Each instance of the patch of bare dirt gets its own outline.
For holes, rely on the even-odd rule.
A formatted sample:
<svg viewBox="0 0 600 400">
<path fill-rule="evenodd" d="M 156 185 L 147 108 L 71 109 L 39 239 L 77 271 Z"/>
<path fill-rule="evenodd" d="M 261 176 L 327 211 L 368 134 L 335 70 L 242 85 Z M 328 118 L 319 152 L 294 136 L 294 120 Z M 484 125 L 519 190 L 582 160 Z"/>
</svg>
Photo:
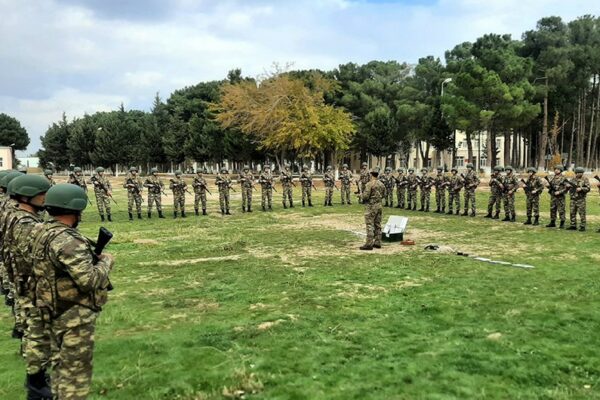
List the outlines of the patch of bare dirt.
<svg viewBox="0 0 600 400">
<path fill-rule="evenodd" d="M 239 260 L 241 256 L 239 255 L 230 255 L 232 256 L 210 257 L 190 259 L 171 260 L 165 261 L 153 261 L 143 262 L 137 263 L 142 266 L 147 265 L 170 266 L 177 266 L 189 264 L 195 264 L 204 262 L 219 261 L 230 261 Z"/>
</svg>

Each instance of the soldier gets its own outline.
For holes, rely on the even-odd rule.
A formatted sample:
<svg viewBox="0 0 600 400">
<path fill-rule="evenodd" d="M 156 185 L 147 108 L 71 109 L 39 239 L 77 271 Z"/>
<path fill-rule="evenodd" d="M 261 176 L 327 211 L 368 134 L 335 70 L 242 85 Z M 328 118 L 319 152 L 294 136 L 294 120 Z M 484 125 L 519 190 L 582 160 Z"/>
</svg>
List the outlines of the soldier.
<svg viewBox="0 0 600 400">
<path fill-rule="evenodd" d="M 575 170 L 576 177 L 571 180 L 566 180 L 566 183 L 569 188 L 570 196 L 570 225 L 567 230 L 577 230 L 577 214 L 579 214 L 580 220 L 580 224 L 579 231 L 586 231 L 586 199 L 587 193 L 592 189 L 588 178 L 583 176 L 585 170 L 581 167 L 577 167 Z"/>
<path fill-rule="evenodd" d="M 437 174 L 434 178 L 433 185 L 436 190 L 436 209 L 435 213 L 445 213 L 446 207 L 446 187 L 448 184 L 448 179 L 444 175 L 442 166 L 437 167 Z"/>
<path fill-rule="evenodd" d="M 220 172 L 217 176 L 215 182 L 218 188 L 219 192 L 219 199 L 221 211 L 221 215 L 231 215 L 230 211 L 229 202 L 230 198 L 231 180 L 228 173 L 228 169 L 222 168 Z"/>
<path fill-rule="evenodd" d="M 503 192 L 504 192 L 503 178 L 501 175 L 502 168 L 500 166 L 496 166 L 490 178 L 489 187 L 490 185 L 490 194 L 488 202 L 488 212 L 485 218 L 499 219 L 500 209 L 502 201 Z M 495 212 L 492 216 L 494 209 L 495 206 Z"/>
<path fill-rule="evenodd" d="M 529 176 L 526 182 L 522 180 L 524 184 L 524 189 L 526 196 L 526 205 L 527 219 L 524 225 L 539 225 L 539 204 L 540 196 L 544 189 L 544 185 L 540 177 L 536 176 L 536 168 L 529 167 L 528 170 Z M 532 224 L 532 216 L 535 218 Z"/>
<path fill-rule="evenodd" d="M 327 166 L 326 171 L 323 176 L 323 180 L 325 188 L 325 195 L 324 206 L 332 206 L 332 201 L 335 184 L 335 177 L 332 170 L 332 166 Z"/>
<path fill-rule="evenodd" d="M 404 175 L 404 169 L 400 168 L 397 170 L 398 174 L 395 178 L 396 189 L 397 197 L 397 204 L 396 208 L 405 209 L 406 189 L 407 181 Z"/>
<path fill-rule="evenodd" d="M 252 212 L 252 192 L 254 188 L 254 178 L 248 166 L 245 166 L 242 172 L 239 177 L 239 182 L 241 186 L 242 196 L 242 212 Z"/>
<path fill-rule="evenodd" d="M 341 187 L 340 191 L 341 195 L 341 203 L 342 205 L 346 204 L 351 205 L 351 189 L 353 176 L 351 171 L 348 170 L 348 164 L 343 164 L 339 177 L 341 183 Z"/>
<path fill-rule="evenodd" d="M 200 203 L 202 207 L 202 215 L 207 215 L 207 196 L 206 198 L 207 190 L 207 184 L 206 180 L 203 176 L 203 170 L 198 169 L 192 183 L 192 185 L 195 195 L 194 201 L 194 205 L 195 215 L 198 216 Z"/>
<path fill-rule="evenodd" d="M 91 383 L 95 325 L 99 313 L 107 301 L 107 290 L 110 285 L 109 274 L 114 264 L 113 257 L 109 254 L 95 255 L 92 246 L 92 242 L 81 234 L 76 228 L 81 220 L 81 214 L 88 202 L 87 196 L 81 188 L 68 184 L 58 184 L 48 190 L 44 205 L 50 217 L 49 220 L 35 227 L 30 244 L 31 255 L 33 262 L 33 273 L 32 282 L 36 306 L 42 315 L 51 335 L 53 367 L 51 381 L 53 395 L 58 399 L 87 399 Z"/>
<path fill-rule="evenodd" d="M 386 190 L 385 195 L 385 207 L 393 207 L 393 189 L 395 185 L 395 179 L 392 173 L 392 167 L 386 167 L 385 172 L 385 179 L 383 182 Z"/>
<path fill-rule="evenodd" d="M 152 213 L 152 208 L 155 204 L 159 217 L 160 218 L 165 218 L 162 212 L 162 201 L 161 196 L 164 192 L 164 185 L 162 181 L 159 177 L 157 168 L 151 168 L 149 176 L 145 179 L 144 185 L 148 190 L 148 208 L 147 215 L 150 220 Z"/>
<path fill-rule="evenodd" d="M 515 222 L 516 218 L 515 205 L 515 194 L 519 187 L 519 180 L 515 175 L 511 166 L 508 166 L 504 169 L 508 172 L 504 178 L 503 186 L 504 184 L 504 204 L 505 218 L 501 221 L 510 222 Z"/>
<path fill-rule="evenodd" d="M 420 194 L 421 194 L 420 199 L 421 207 L 418 211 L 430 212 L 430 200 L 431 190 L 433 183 L 433 179 L 428 176 L 428 171 L 425 167 L 421 171 L 422 175 L 419 180 Z"/>
<path fill-rule="evenodd" d="M 266 164 L 264 168 L 259 177 L 259 182 L 261 186 L 261 204 L 263 212 L 267 210 L 272 211 L 272 196 L 274 183 L 274 179 L 270 169 L 270 165 Z"/>
<path fill-rule="evenodd" d="M 129 173 L 124 182 L 123 187 L 127 190 L 128 200 L 128 212 L 129 220 L 133 222 L 133 207 L 135 203 L 137 214 L 138 219 L 142 219 L 142 198 L 141 194 L 144 184 L 142 180 L 139 176 L 137 167 L 130 167 Z"/>
<path fill-rule="evenodd" d="M 23 326 L 22 352 L 25 359 L 27 376 L 25 385 L 28 391 L 28 399 L 53 398 L 48 382 L 46 371 L 50 358 L 50 336 L 39 311 L 33 304 L 34 295 L 30 281 L 32 274 L 32 261 L 29 249 L 30 236 L 35 225 L 43 221 L 42 216 L 45 195 L 51 186 L 48 180 L 42 176 L 30 175 L 22 175 L 11 182 L 11 194 L 18 203 L 17 207 L 11 214 L 4 227 L 4 235 L 3 248 L 7 261 L 7 274 L 14 289 L 15 313 L 20 315 L 19 319 Z"/>
<path fill-rule="evenodd" d="M 84 189 L 84 190 L 87 194 L 87 184 L 83 175 L 82 169 L 79 167 L 74 167 L 73 171 L 69 176 L 67 183 L 75 184 L 75 185 L 79 186 Z"/>
<path fill-rule="evenodd" d="M 53 171 L 48 169 L 44 171 L 44 175 L 49 182 L 51 186 L 53 186 L 57 183 L 53 180 Z"/>
<path fill-rule="evenodd" d="M 557 213 L 560 218 L 560 229 L 564 228 L 566 218 L 565 205 L 565 196 L 567 189 L 564 176 L 562 174 L 564 168 L 561 164 L 554 167 L 554 176 L 551 181 L 547 179 L 549 183 L 549 191 L 551 198 L 550 214 L 551 222 L 545 227 L 551 228 L 556 226 L 556 221 Z"/>
<path fill-rule="evenodd" d="M 473 164 L 470 163 L 466 164 L 467 172 L 463 177 L 465 190 L 464 193 L 464 211 L 462 215 L 465 216 L 469 215 L 469 206 L 471 211 L 470 215 L 472 217 L 476 217 L 476 189 L 480 183 L 480 180 L 476 173 L 475 173 Z"/>
<path fill-rule="evenodd" d="M 302 206 L 305 207 L 305 202 L 307 201 L 309 207 L 313 207 L 312 202 L 312 190 L 313 186 L 312 176 L 308 169 L 308 166 L 304 165 L 302 169 L 302 174 L 301 172 L 300 180 L 302 188 Z"/>
<path fill-rule="evenodd" d="M 406 177 L 407 183 L 407 190 L 408 194 L 407 199 L 407 209 L 410 210 L 416 211 L 417 203 L 417 188 L 419 183 L 417 178 L 414 174 L 414 169 L 409 167 L 408 172 L 408 176 Z"/>
<path fill-rule="evenodd" d="M 364 193 L 365 187 L 366 189 L 366 184 L 370 181 L 371 177 L 370 172 L 369 174 L 368 166 L 367 162 L 363 162 L 361 166 L 360 177 L 359 176 L 360 189 L 360 193 Z"/>
<path fill-rule="evenodd" d="M 282 186 L 282 198 L 284 210 L 288 208 L 286 203 L 289 199 L 289 207 L 293 209 L 293 188 L 295 185 L 293 182 L 293 176 L 289 169 L 289 164 L 286 164 L 281 172 L 280 179 Z"/>
<path fill-rule="evenodd" d="M 187 187 L 187 183 L 183 179 L 181 176 L 183 171 L 175 170 L 175 179 L 170 179 L 170 183 L 169 187 L 172 191 L 174 200 L 174 210 L 173 214 L 174 218 L 177 218 L 178 210 L 180 210 L 182 219 L 186 217 L 185 210 L 185 192 Z"/>
<path fill-rule="evenodd" d="M 91 178 L 91 181 L 94 187 L 94 191 L 98 210 L 102 222 L 106 221 L 105 220 L 105 209 L 106 211 L 107 220 L 110 222 L 112 221 L 111 215 L 111 211 L 110 198 L 112 195 L 112 188 L 110 183 L 108 179 L 104 175 L 104 168 L 99 166 L 96 170 L 96 175 Z"/>
<path fill-rule="evenodd" d="M 451 168 L 451 175 L 448 180 L 448 210 L 447 214 L 452 216 L 454 205 L 456 208 L 456 215 L 459 215 L 460 211 L 460 192 L 462 188 L 463 184 L 461 177 L 458 175 L 458 171 L 456 167 Z"/>
<path fill-rule="evenodd" d="M 361 194 L 362 203 L 365 204 L 365 220 L 367 237 L 364 245 L 360 247 L 360 250 L 373 250 L 373 248 L 381 248 L 381 239 L 382 203 L 382 199 L 384 195 L 385 189 L 384 185 L 378 180 L 379 170 L 372 170 L 370 173 L 371 179 L 367 184 L 364 191 Z"/>
</svg>

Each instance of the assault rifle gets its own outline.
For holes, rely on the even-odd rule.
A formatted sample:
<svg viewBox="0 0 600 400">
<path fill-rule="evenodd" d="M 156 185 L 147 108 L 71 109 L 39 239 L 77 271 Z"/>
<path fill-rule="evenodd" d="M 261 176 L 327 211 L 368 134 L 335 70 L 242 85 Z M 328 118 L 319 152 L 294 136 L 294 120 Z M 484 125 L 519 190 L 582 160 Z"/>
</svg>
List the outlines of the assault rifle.
<svg viewBox="0 0 600 400">
<path fill-rule="evenodd" d="M 161 194 L 168 197 L 168 194 L 164 192 L 164 191 L 159 184 L 146 184 L 150 186 L 150 187 L 157 188 L 158 188 Z"/>
<path fill-rule="evenodd" d="M 180 187 L 184 189 L 184 191 L 191 195 L 193 194 L 187 189 L 187 187 L 182 184 L 175 182 L 175 179 L 170 179 L 170 181 L 173 185 L 175 187 Z"/>
<path fill-rule="evenodd" d="M 274 186 L 273 182 L 268 180 L 262 179 L 262 177 L 260 177 L 259 180 L 259 182 L 261 185 L 264 184 L 268 187 L 265 188 L 270 189 L 274 190 L 273 191 L 277 193 L 278 192 Z"/>
<path fill-rule="evenodd" d="M 467 184 L 467 188 L 470 189 L 477 188 L 477 183 L 472 183 L 474 182 Z M 460 175 L 463 181 L 463 182 L 467 182 L 466 177 L 463 172 Z"/>
<path fill-rule="evenodd" d="M 200 184 L 202 183 L 194 184 L 195 183 L 191 184 L 195 187 L 200 187 L 205 189 L 208 194 L 212 196 L 212 193 L 211 193 L 206 185 L 207 184 Z"/>
<path fill-rule="evenodd" d="M 101 181 L 100 182 L 96 176 L 92 176 L 91 179 L 91 181 L 94 185 L 95 186 L 99 187 L 117 206 L 118 204 L 111 194 L 109 192 L 107 187 Z"/>
<path fill-rule="evenodd" d="M 524 186 L 523 187 L 523 188 L 526 193 L 530 193 L 531 191 L 531 189 L 526 181 L 522 178 L 521 177 L 520 182 L 522 182 Z"/>
<path fill-rule="evenodd" d="M 140 189 L 137 183 L 135 182 L 134 182 L 133 178 L 127 178 L 126 183 L 126 184 L 129 188 L 130 184 L 133 187 L 134 191 L 136 194 L 140 194 Z"/>
<path fill-rule="evenodd" d="M 557 196 L 555 194 L 555 192 L 558 191 L 558 190 L 550 180 L 547 175 L 546 177 L 545 175 L 544 179 L 548 182 L 550 190 L 550 194 L 553 196 Z"/>
<path fill-rule="evenodd" d="M 95 245 L 94 252 L 94 264 L 97 264 L 99 261 L 99 257 L 102 253 L 104 249 L 108 244 L 113 237 L 113 234 L 104 227 L 101 227 L 99 230 L 98 238 Z M 108 292 L 114 289 L 114 288 L 111 282 L 109 281 L 107 288 Z"/>
</svg>

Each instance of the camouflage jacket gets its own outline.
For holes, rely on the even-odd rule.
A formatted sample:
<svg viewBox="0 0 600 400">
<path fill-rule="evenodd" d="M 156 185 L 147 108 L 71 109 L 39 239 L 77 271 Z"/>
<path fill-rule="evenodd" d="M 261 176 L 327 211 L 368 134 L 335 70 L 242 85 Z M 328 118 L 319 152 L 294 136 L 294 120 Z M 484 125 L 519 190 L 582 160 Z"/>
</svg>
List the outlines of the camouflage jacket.
<svg viewBox="0 0 600 400">
<path fill-rule="evenodd" d="M 250 172 L 246 173 L 241 173 L 238 180 L 242 188 L 252 188 L 254 183 L 254 178 L 253 173 Z"/>
<path fill-rule="evenodd" d="M 554 175 L 554 176 L 550 181 L 550 187 L 549 191 L 551 195 L 552 196 L 559 196 L 564 196 L 567 191 L 566 178 L 561 174 L 559 175 Z M 555 193 L 555 192 L 559 192 L 559 194 L 557 195 Z"/>
<path fill-rule="evenodd" d="M 81 187 L 87 192 L 87 184 L 83 175 L 79 175 L 72 172 L 69 176 L 67 183 L 74 184 Z"/>
<path fill-rule="evenodd" d="M 394 183 L 395 183 L 395 179 L 391 172 L 389 172 L 384 174 L 385 178 L 384 186 L 385 184 L 385 186 L 387 190 L 393 189 Z"/>
<path fill-rule="evenodd" d="M 342 185 L 347 186 L 351 185 L 352 179 L 353 179 L 353 175 L 352 172 L 346 169 L 347 170 L 342 170 L 339 175 L 339 178 Z"/>
<path fill-rule="evenodd" d="M 279 179 L 283 186 L 288 187 L 292 185 L 293 176 L 292 173 L 286 170 L 282 170 Z"/>
<path fill-rule="evenodd" d="M 128 175 L 130 176 L 127 176 L 123 184 L 123 188 L 128 189 L 126 190 L 130 193 L 134 193 L 138 194 L 142 191 L 144 184 L 142 180 L 139 176 L 133 177 L 132 175 Z"/>
<path fill-rule="evenodd" d="M 91 184 L 92 182 L 94 188 L 94 192 L 97 194 L 106 194 L 112 191 L 112 189 L 111 185 L 109 181 L 105 176 L 101 176 L 97 174 L 91 178 Z"/>
<path fill-rule="evenodd" d="M 184 194 L 187 184 L 181 177 L 170 178 L 170 183 L 169 187 L 173 192 L 175 194 L 180 194 L 178 195 Z"/>
<path fill-rule="evenodd" d="M 83 236 L 76 230 L 54 219 L 48 221 L 37 224 L 32 231 L 29 250 L 31 254 L 33 271 L 32 279 L 33 283 L 34 302 L 37 307 L 48 310 L 53 317 L 57 317 L 74 305 L 79 305 L 99 312 L 107 300 L 107 288 L 109 284 L 109 274 L 114 265 L 106 259 L 99 260 L 93 252 L 91 241 Z"/>
<path fill-rule="evenodd" d="M 464 175 L 464 182 L 465 190 L 467 190 L 471 192 L 476 190 L 475 189 L 480 185 L 480 180 L 476 173 L 475 172 L 471 170 Z"/>
<path fill-rule="evenodd" d="M 15 200 L 9 198 L 5 198 L 0 205 L 0 258 L 3 259 L 4 255 L 4 248 L 5 250 L 4 242 L 5 234 L 7 230 L 7 226 L 12 214 L 17 210 L 18 204 Z"/>
<path fill-rule="evenodd" d="M 513 194 L 518 190 L 519 186 L 519 181 L 516 175 L 514 173 L 510 175 L 506 175 L 503 180 L 504 190 L 507 194 Z"/>
<path fill-rule="evenodd" d="M 457 174 L 455 175 L 451 175 L 448 179 L 448 191 L 458 193 L 462 189 L 463 185 L 462 178 Z"/>
<path fill-rule="evenodd" d="M 426 191 L 430 191 L 432 186 L 434 185 L 434 180 L 433 178 L 426 175 L 420 177 L 419 187 L 423 190 Z"/>
<path fill-rule="evenodd" d="M 367 183 L 370 181 L 370 172 L 367 170 L 369 169 L 362 168 L 360 172 L 360 177 L 359 179 L 360 183 L 366 184 Z"/>
<path fill-rule="evenodd" d="M 220 191 L 227 191 L 230 189 L 232 180 L 231 179 L 228 175 L 221 175 L 220 173 L 216 176 L 215 183 Z"/>
<path fill-rule="evenodd" d="M 417 177 L 414 173 L 407 176 L 406 177 L 407 185 L 409 190 L 416 190 L 419 184 Z"/>
<path fill-rule="evenodd" d="M 313 185 L 312 178 L 313 180 L 311 173 L 307 171 L 303 171 L 301 174 L 300 179 L 301 185 L 304 187 L 310 187 Z"/>
<path fill-rule="evenodd" d="M 205 178 L 199 176 L 195 176 L 193 180 L 192 185 L 193 188 L 195 193 L 203 193 L 206 191 L 207 187 L 207 182 Z"/>
<path fill-rule="evenodd" d="M 436 188 L 436 190 L 441 190 L 447 186 L 449 182 L 447 177 L 442 173 L 441 174 L 437 174 L 433 179 L 433 184 Z"/>
<path fill-rule="evenodd" d="M 262 189 L 269 189 L 273 188 L 274 180 L 273 176 L 270 172 L 266 173 L 268 172 L 263 171 L 260 175 L 259 178 L 259 185 L 260 183 Z"/>
<path fill-rule="evenodd" d="M 492 174 L 490 180 L 489 185 L 493 194 L 497 195 L 501 194 L 504 190 L 504 179 L 500 174 L 496 173 Z"/>
<path fill-rule="evenodd" d="M 160 194 L 164 189 L 164 185 L 160 178 L 159 177 L 154 175 L 149 175 L 146 179 L 144 183 L 144 186 L 148 188 L 148 192 L 154 194 Z"/>
<path fill-rule="evenodd" d="M 384 185 L 378 180 L 374 180 L 367 183 L 364 191 L 361 196 L 362 201 L 370 206 L 377 206 L 381 207 L 383 198 L 385 194 L 386 190 Z"/>
<path fill-rule="evenodd" d="M 592 189 L 588 178 L 586 176 L 581 178 L 574 178 L 570 180 L 565 180 L 568 187 L 571 199 L 575 200 L 576 199 L 582 199 L 586 197 L 588 192 Z"/>
<path fill-rule="evenodd" d="M 406 178 L 403 174 L 400 174 L 394 178 L 395 182 L 396 185 L 398 189 L 402 188 L 406 186 L 408 182 Z"/>
<path fill-rule="evenodd" d="M 524 188 L 526 195 L 531 196 L 538 196 L 542 193 L 544 189 L 544 185 L 541 178 L 539 176 L 533 175 L 528 178 L 525 182 Z"/>
<path fill-rule="evenodd" d="M 325 187 L 327 187 L 331 188 L 335 186 L 335 177 L 333 173 L 334 172 L 325 172 L 323 176 L 323 180 Z"/>
</svg>

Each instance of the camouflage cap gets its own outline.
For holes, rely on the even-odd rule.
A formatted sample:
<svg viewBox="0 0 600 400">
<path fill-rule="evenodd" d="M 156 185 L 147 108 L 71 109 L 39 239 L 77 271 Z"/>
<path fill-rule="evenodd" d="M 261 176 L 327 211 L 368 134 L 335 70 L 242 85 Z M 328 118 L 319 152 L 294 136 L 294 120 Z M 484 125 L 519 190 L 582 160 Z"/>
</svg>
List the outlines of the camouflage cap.
<svg viewBox="0 0 600 400">
<path fill-rule="evenodd" d="M 302 170 L 308 170 L 308 166 L 306 165 L 305 164 L 302 168 Z"/>
<path fill-rule="evenodd" d="M 326 169 L 328 171 L 332 170 L 332 167 L 331 166 L 327 166 Z"/>
<path fill-rule="evenodd" d="M 47 191 L 44 206 L 49 207 L 73 211 L 83 211 L 86 207 L 88 203 L 88 198 L 83 188 L 73 184 L 63 183 L 65 184 L 58 184 L 52 187 Z"/>
<path fill-rule="evenodd" d="M 228 173 L 228 170 L 226 168 L 222 168 L 220 172 L 223 173 Z"/>
<path fill-rule="evenodd" d="M 271 168 L 270 164 L 265 164 L 264 169 L 270 169 Z"/>
<path fill-rule="evenodd" d="M 536 173 L 536 169 L 533 167 L 529 167 L 527 170 L 528 173 Z"/>
<path fill-rule="evenodd" d="M 402 168 L 398 168 L 397 172 L 400 173 L 404 173 L 404 169 Z"/>
<path fill-rule="evenodd" d="M 421 170 L 422 173 L 427 173 L 428 171 L 428 169 L 424 168 L 422 169 Z"/>
<path fill-rule="evenodd" d="M 392 170 L 392 168 L 390 167 L 386 167 L 385 170 L 385 172 L 391 172 Z"/>
<path fill-rule="evenodd" d="M 379 174 L 380 172 L 380 167 L 375 167 L 373 168 L 372 168 L 370 172 L 372 173 Z"/>
<path fill-rule="evenodd" d="M 511 172 L 513 171 L 513 167 L 509 165 L 510 166 L 506 166 L 504 169 L 507 171 L 511 171 Z"/>
<path fill-rule="evenodd" d="M 152 168 L 151 168 L 150 172 L 151 174 L 158 173 L 158 168 L 154 167 Z"/>
<path fill-rule="evenodd" d="M 82 172 L 82 169 L 79 167 L 74 167 L 73 172 L 77 173 L 78 172 Z"/>
<path fill-rule="evenodd" d="M 348 168 L 348 164 L 344 164 L 343 163 L 342 168 Z"/>
<path fill-rule="evenodd" d="M 97 167 L 95 171 L 98 173 L 103 173 L 105 171 L 103 167 Z"/>
<path fill-rule="evenodd" d="M 437 166 L 437 171 L 439 172 L 443 172 L 443 167 L 439 166 L 438 168 Z"/>
<path fill-rule="evenodd" d="M 408 171 L 409 173 L 413 173 L 414 172 L 414 168 L 409 168 Z"/>
<path fill-rule="evenodd" d="M 497 166 L 493 168 L 494 172 L 501 172 L 503 171 L 502 167 L 498 166 Z"/>
<path fill-rule="evenodd" d="M 362 162 L 361 166 L 362 164 L 362 167 L 367 167 L 368 165 L 368 163 L 366 162 Z"/>
<path fill-rule="evenodd" d="M 580 173 L 584 173 L 585 171 L 583 167 L 576 167 L 574 171 L 579 174 Z"/>
<path fill-rule="evenodd" d="M 554 168 L 554 170 L 564 171 L 564 166 L 562 165 L 556 165 Z"/>
<path fill-rule="evenodd" d="M 9 171 L 0 181 L 0 187 L 5 188 L 7 188 L 9 183 L 14 179 L 18 177 L 23 175 L 23 173 L 16 171 Z"/>
<path fill-rule="evenodd" d="M 51 170 L 47 170 L 49 169 L 45 170 L 44 171 L 44 175 L 47 176 L 53 175 L 53 171 Z"/>
<path fill-rule="evenodd" d="M 129 168 L 129 172 L 138 172 L 138 168 L 133 166 Z"/>
<path fill-rule="evenodd" d="M 451 170 L 451 172 L 458 172 L 458 169 L 456 167 L 452 167 Z"/>
<path fill-rule="evenodd" d="M 250 169 L 248 165 L 245 165 L 243 168 L 244 171 L 248 171 Z"/>
<path fill-rule="evenodd" d="M 35 175 L 22 175 L 17 177 L 10 182 L 10 187 L 9 194 L 27 197 L 34 197 L 40 194 L 47 192 L 51 186 L 48 180 L 41 176 Z"/>
</svg>

